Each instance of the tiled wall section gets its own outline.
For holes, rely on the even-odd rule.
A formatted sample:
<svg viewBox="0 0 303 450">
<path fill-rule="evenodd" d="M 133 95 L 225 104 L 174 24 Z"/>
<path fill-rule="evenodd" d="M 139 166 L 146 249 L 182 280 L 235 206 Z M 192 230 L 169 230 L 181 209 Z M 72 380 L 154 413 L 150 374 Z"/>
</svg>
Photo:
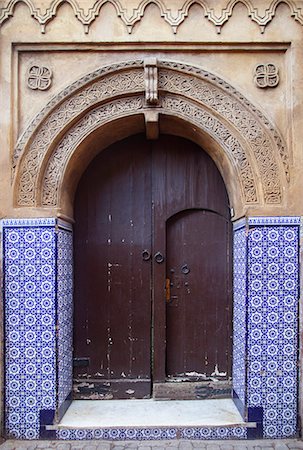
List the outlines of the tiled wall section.
<svg viewBox="0 0 303 450">
<path fill-rule="evenodd" d="M 35 439 L 39 437 L 40 427 L 40 411 L 55 410 L 56 404 L 56 364 L 55 321 L 56 317 L 55 306 L 55 254 L 56 250 L 55 219 L 45 219 L 43 220 L 7 220 L 3 222 L 4 254 L 5 310 L 5 354 L 6 412 L 5 410 L 7 436 L 12 438 L 25 439 Z"/>
<path fill-rule="evenodd" d="M 234 224 L 233 257 L 233 286 L 234 290 L 233 323 L 233 393 L 234 401 L 243 417 L 245 416 L 246 394 L 246 308 L 247 286 L 247 245 L 246 222 L 244 219 Z"/>
<path fill-rule="evenodd" d="M 5 317 L 6 429 L 9 437 L 32 439 L 39 438 L 46 424 L 51 423 L 56 407 L 62 405 L 71 390 L 72 359 L 72 239 L 71 230 L 61 226 L 56 219 L 35 219 L 31 220 L 3 220 L 5 303 Z M 251 420 L 259 420 L 265 437 L 272 438 L 289 437 L 296 434 L 297 407 L 297 378 L 299 270 L 299 218 L 249 218 L 245 225 L 235 228 L 234 243 L 234 285 L 235 289 L 234 328 L 234 389 L 241 402 L 245 403 Z M 156 439 L 189 438 L 193 439 L 244 438 L 248 436 L 245 427 L 227 428 L 140 429 L 58 430 L 57 437 L 64 439 Z M 58 338 L 56 342 L 56 328 L 58 324 Z"/>
<path fill-rule="evenodd" d="M 73 343 L 73 244 L 72 229 L 68 226 L 60 221 L 57 236 L 57 295 L 58 311 L 57 315 L 58 333 L 58 406 L 59 410 L 63 415 L 65 408 L 64 403 L 70 396 L 72 389 L 72 373 Z"/>
<path fill-rule="evenodd" d="M 72 375 L 72 230 L 64 223 L 55 219 L 3 220 L 5 309 L 5 332 L 6 428 L 7 436 L 20 439 L 36 439 L 47 433 L 45 425 L 52 424 L 57 407 L 61 406 L 71 390 Z"/>
<path fill-rule="evenodd" d="M 292 217 L 285 218 L 252 218 L 248 220 L 249 228 L 248 243 L 249 247 L 248 262 L 248 323 L 247 384 L 248 406 L 249 410 L 257 412 L 263 410 L 263 436 L 267 438 L 281 438 L 295 436 L 297 428 L 297 397 L 298 319 L 299 277 L 299 227 L 300 219 Z"/>
</svg>

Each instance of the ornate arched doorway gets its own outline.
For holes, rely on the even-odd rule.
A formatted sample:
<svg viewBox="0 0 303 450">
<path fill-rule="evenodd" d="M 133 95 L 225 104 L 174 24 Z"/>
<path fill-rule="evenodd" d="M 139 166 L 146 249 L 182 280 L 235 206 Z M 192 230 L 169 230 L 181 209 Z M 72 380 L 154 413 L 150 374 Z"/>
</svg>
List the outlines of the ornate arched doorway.
<svg viewBox="0 0 303 450">
<path fill-rule="evenodd" d="M 152 384 L 167 383 L 160 386 L 156 385 L 153 394 L 176 398 L 200 398 L 204 382 L 231 379 L 231 319 L 232 301 L 231 238 L 232 234 L 228 196 L 220 173 L 210 157 L 199 147 L 190 141 L 173 136 L 163 135 L 156 141 L 147 141 L 144 135 L 137 135 L 119 142 L 104 150 L 93 160 L 80 180 L 75 198 L 74 248 L 75 252 L 75 320 L 74 324 L 75 398 L 148 398 L 152 392 Z M 182 380 L 183 391 L 177 383 Z"/>
<path fill-rule="evenodd" d="M 5 278 L 5 302 L 7 400 L 6 425 L 8 435 L 19 438 L 37 438 L 43 436 L 71 439 L 85 436 L 110 439 L 106 429 L 90 430 L 54 429 L 71 402 L 72 378 L 72 312 L 73 308 L 72 245 L 73 199 L 77 184 L 85 169 L 99 152 L 115 142 L 132 135 L 145 132 L 152 138 L 158 133 L 176 135 L 195 142 L 207 151 L 218 168 L 225 183 L 235 220 L 245 217 L 234 224 L 233 274 L 234 278 L 233 361 L 233 396 L 245 423 L 227 428 L 199 428 L 198 436 L 224 437 L 285 437 L 294 435 L 297 428 L 297 373 L 298 271 L 299 217 L 287 217 L 287 203 L 290 187 L 291 166 L 288 150 L 279 133 L 267 117 L 243 95 L 219 77 L 198 67 L 167 61 L 159 61 L 152 67 L 152 81 L 142 59 L 100 68 L 73 83 L 51 100 L 32 121 L 21 136 L 14 150 L 12 165 L 12 205 L 15 217 L 3 221 L 4 235 L 4 270 L 7 275 L 11 266 L 17 266 L 15 271 Z M 188 236 L 166 231 L 186 220 L 200 221 L 200 212 L 208 208 L 185 205 L 166 218 L 167 229 L 161 235 L 171 237 L 166 241 L 189 240 Z M 27 276 L 39 303 L 39 314 L 33 323 L 31 309 L 25 305 L 22 290 L 16 290 L 20 273 L 22 284 Z M 16 390 L 16 386 L 21 386 L 28 370 L 34 370 L 39 381 L 31 388 Z M 36 254 L 41 267 L 32 271 L 32 257 L 24 260 L 20 247 L 30 246 L 30 255 Z M 178 430 L 174 428 L 169 430 L 170 438 L 188 437 L 197 432 L 192 428 Z M 16 365 L 15 341 L 26 357 L 23 365 Z M 25 405 L 26 429 L 19 413 L 19 404 Z M 32 321 L 28 326 L 31 340 L 25 339 L 23 324 L 27 321 Z M 33 365 L 28 355 L 42 354 L 38 364 Z M 158 102 L 149 102 L 151 86 L 159 92 L 152 92 Z M 42 331 L 48 340 L 42 341 L 41 319 L 47 320 Z M 125 435 L 122 429 L 115 433 L 115 440 Z M 149 430 L 149 436 L 159 436 L 159 430 Z M 274 369 L 278 357 L 284 366 Z M 131 429 L 132 436 L 141 436 L 137 429 Z M 159 253 L 167 250 L 165 246 L 159 246 Z M 47 350 L 41 353 L 41 341 Z M 155 267 L 161 269 L 163 265 L 155 263 Z M 255 423 L 253 429 L 246 421 Z M 48 273 L 42 273 L 46 264 Z"/>
</svg>

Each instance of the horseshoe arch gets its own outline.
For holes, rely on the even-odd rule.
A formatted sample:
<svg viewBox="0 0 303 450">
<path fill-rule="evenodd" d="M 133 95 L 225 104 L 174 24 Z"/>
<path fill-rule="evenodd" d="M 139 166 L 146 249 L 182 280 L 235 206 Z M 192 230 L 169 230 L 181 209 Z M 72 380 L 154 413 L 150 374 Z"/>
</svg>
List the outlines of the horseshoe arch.
<svg viewBox="0 0 303 450">
<path fill-rule="evenodd" d="M 73 194 L 81 173 L 98 151 L 116 141 L 132 134 L 144 131 L 144 114 L 151 109 L 144 101 L 145 84 L 143 60 L 135 60 L 103 67 L 81 78 L 54 97 L 34 119 L 17 142 L 13 157 L 13 180 L 14 202 L 16 207 L 50 207 L 71 216 Z M 158 61 L 159 104 L 153 110 L 160 114 L 160 132 L 180 135 L 196 141 L 214 159 L 224 179 L 232 205 L 238 217 L 251 205 L 283 205 L 285 187 L 289 180 L 289 158 L 286 147 L 279 133 L 265 116 L 236 89 L 215 75 L 200 68 L 181 63 L 166 61 Z"/>
</svg>

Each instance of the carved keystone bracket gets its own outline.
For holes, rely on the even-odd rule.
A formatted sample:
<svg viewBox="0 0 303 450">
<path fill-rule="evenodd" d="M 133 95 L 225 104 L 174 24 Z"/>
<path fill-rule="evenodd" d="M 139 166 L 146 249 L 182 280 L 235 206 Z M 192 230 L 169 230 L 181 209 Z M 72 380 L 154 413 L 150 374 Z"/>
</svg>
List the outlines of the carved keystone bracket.
<svg viewBox="0 0 303 450">
<path fill-rule="evenodd" d="M 145 98 L 147 105 L 153 106 L 158 104 L 158 75 L 157 58 L 146 58 L 144 61 L 145 88 Z"/>
<path fill-rule="evenodd" d="M 146 138 L 149 140 L 154 140 L 158 139 L 159 135 L 159 112 L 155 110 L 146 110 L 148 111 L 144 111 L 145 122 L 146 128 Z"/>
</svg>

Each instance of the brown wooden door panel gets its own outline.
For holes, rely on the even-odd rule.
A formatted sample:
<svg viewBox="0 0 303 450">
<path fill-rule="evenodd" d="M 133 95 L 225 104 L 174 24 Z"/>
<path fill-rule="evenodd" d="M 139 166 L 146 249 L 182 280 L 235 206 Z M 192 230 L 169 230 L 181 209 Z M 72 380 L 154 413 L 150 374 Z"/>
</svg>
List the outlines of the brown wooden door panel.
<svg viewBox="0 0 303 450">
<path fill-rule="evenodd" d="M 210 157 L 198 146 L 190 141 L 173 136 L 161 136 L 159 140 L 154 142 L 153 147 L 153 193 L 154 215 L 154 232 L 153 236 L 155 251 L 166 253 L 166 223 L 169 218 L 181 211 L 193 208 L 197 208 L 214 211 L 229 220 L 230 216 L 227 192 L 222 178 L 216 166 Z M 166 378 L 166 347 L 165 343 L 166 337 L 166 317 L 165 294 L 166 264 L 154 264 L 154 278 L 153 282 L 154 296 L 154 362 L 154 382 L 164 382 Z M 197 238 L 197 230 L 191 230 L 193 241 Z M 227 358 L 230 358 L 231 347 L 229 343 Z M 181 244 L 180 240 L 176 241 L 177 250 Z M 227 323 L 232 318 L 229 314 L 226 318 Z M 228 275 L 230 283 L 231 271 Z M 229 237 L 228 247 L 231 243 Z M 216 235 L 216 239 L 221 237 Z"/>
<path fill-rule="evenodd" d="M 231 339 L 230 314 L 229 243 L 230 236 L 229 223 L 225 218 L 213 212 L 202 210 L 188 210 L 171 217 L 167 223 L 167 277 L 170 281 L 170 298 L 167 302 L 166 355 L 166 369 L 168 377 L 175 377 L 203 379 L 203 375 L 210 376 L 220 372 L 222 377 L 225 372 L 225 379 L 230 373 L 230 343 Z"/>
<path fill-rule="evenodd" d="M 142 250 L 151 248 L 151 168 L 150 159 L 151 153 L 149 145 L 141 146 L 142 139 L 136 137 L 114 145 L 100 154 L 89 167 L 80 181 L 75 202 L 75 349 L 74 358 L 89 358 L 89 365 L 75 368 L 75 377 L 81 381 L 78 386 L 83 395 L 99 397 L 123 396 L 122 384 L 130 394 L 125 394 L 126 398 L 147 396 L 150 392 L 150 342 L 151 296 L 150 286 L 151 262 L 142 260 Z M 82 381 L 96 380 L 91 385 L 91 391 Z M 135 381 L 136 387 L 130 387 L 131 379 Z M 108 384 L 98 383 L 104 379 Z"/>
<path fill-rule="evenodd" d="M 169 375 L 188 371 L 193 365 L 188 355 L 202 356 L 200 347 L 210 346 L 208 358 L 209 366 L 217 363 L 220 370 L 226 370 L 230 375 L 230 346 L 220 347 L 216 339 L 211 339 L 207 331 L 207 322 L 212 323 L 209 327 L 216 331 L 220 319 L 224 320 L 226 330 L 230 328 L 229 294 L 231 274 L 227 256 L 230 247 L 228 198 L 222 178 L 211 158 L 196 145 L 189 141 L 174 136 L 162 136 L 155 142 L 147 142 L 144 136 L 134 136 L 118 143 L 103 151 L 90 165 L 80 181 L 75 200 L 75 316 L 74 355 L 77 363 L 74 371 L 77 398 L 141 398 L 150 395 L 151 369 L 154 382 L 166 381 L 167 367 L 178 364 L 177 368 L 169 368 Z M 197 269 L 191 272 L 191 292 L 195 292 L 195 299 L 185 304 L 200 312 L 195 327 L 189 329 L 183 321 L 180 307 L 178 319 L 165 305 L 165 281 L 170 265 L 180 266 L 180 246 L 188 249 L 196 248 L 195 243 L 203 238 L 211 246 L 205 251 L 219 254 L 219 247 L 227 266 L 214 267 L 213 279 L 210 284 L 218 296 L 215 286 L 219 284 L 227 288 L 219 292 L 226 300 L 218 300 L 206 306 L 212 294 L 206 293 L 207 301 L 199 302 L 197 292 L 211 287 L 201 287 L 200 278 L 197 274 L 202 263 L 196 254 Z M 158 252 L 164 255 L 164 262 L 156 263 L 154 256 Z M 205 237 L 207 227 L 205 223 L 211 223 L 213 232 Z M 221 269 L 226 275 L 225 285 L 218 274 Z M 199 334 L 200 326 L 203 330 L 204 341 Z M 142 253 L 145 249 L 144 257 L 151 255 L 151 259 L 144 260 Z M 214 217 L 221 218 L 218 223 L 212 222 Z M 208 267 L 212 266 L 213 260 L 209 259 Z M 206 272 L 205 279 L 210 279 L 210 274 Z M 151 333 L 154 346 L 151 350 Z M 205 370 L 204 366 L 199 365 L 199 370 Z M 180 329 L 182 329 L 182 348 L 181 343 Z"/>
</svg>

